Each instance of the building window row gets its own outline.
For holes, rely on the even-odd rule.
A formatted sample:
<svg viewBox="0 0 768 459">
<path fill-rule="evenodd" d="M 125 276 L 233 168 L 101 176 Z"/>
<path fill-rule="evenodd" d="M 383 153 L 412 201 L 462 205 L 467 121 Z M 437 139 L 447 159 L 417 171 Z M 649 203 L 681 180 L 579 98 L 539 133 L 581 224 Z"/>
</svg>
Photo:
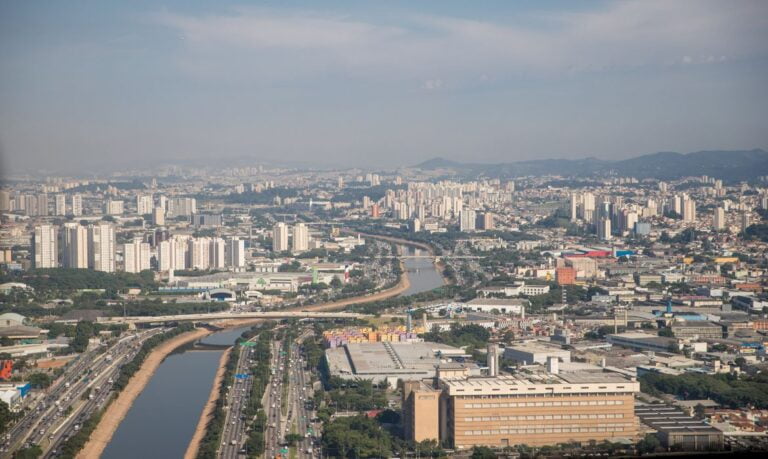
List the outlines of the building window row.
<svg viewBox="0 0 768 459">
<path fill-rule="evenodd" d="M 572 406 L 595 406 L 618 405 L 624 404 L 624 400 L 593 400 L 591 401 L 565 401 L 543 402 L 504 402 L 482 403 L 466 403 L 463 408 L 471 409 L 494 408 L 505 408 L 528 407 L 549 407 Z"/>
<path fill-rule="evenodd" d="M 616 426 L 596 427 L 575 427 L 551 426 L 551 427 L 507 429 L 489 430 L 468 430 L 463 432 L 463 436 L 484 436 L 495 435 L 518 434 L 572 433 L 623 432 L 625 427 Z"/>
<path fill-rule="evenodd" d="M 456 399 L 462 400 L 493 399 L 503 399 L 534 398 L 572 398 L 576 397 L 581 398 L 600 398 L 614 396 L 629 396 L 633 394 L 619 391 L 615 392 L 594 392 L 578 393 L 557 393 L 551 392 L 531 394 L 522 393 L 500 394 L 473 394 L 468 395 L 458 394 L 453 397 Z"/>
<path fill-rule="evenodd" d="M 508 416 L 498 416 L 466 417 L 464 418 L 465 422 L 499 421 L 517 421 L 540 420 L 559 420 L 563 419 L 567 420 L 572 419 L 619 419 L 624 417 L 624 413 L 606 413 L 604 414 L 564 414 L 542 415 L 530 415 Z"/>
</svg>

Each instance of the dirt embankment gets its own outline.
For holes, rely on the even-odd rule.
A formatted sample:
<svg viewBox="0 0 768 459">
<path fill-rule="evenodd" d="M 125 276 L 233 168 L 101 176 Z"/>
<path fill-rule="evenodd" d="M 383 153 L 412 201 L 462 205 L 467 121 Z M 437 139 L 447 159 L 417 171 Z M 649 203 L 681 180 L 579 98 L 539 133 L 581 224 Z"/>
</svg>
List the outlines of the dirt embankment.
<svg viewBox="0 0 768 459">
<path fill-rule="evenodd" d="M 398 283 L 394 286 L 388 289 L 369 295 L 353 297 L 333 302 L 289 308 L 288 311 L 307 311 L 311 312 L 332 311 L 340 309 L 353 304 L 359 304 L 372 302 L 387 299 L 401 294 L 410 288 L 410 281 L 404 266 L 401 261 L 402 274 Z"/>
<path fill-rule="evenodd" d="M 208 400 L 204 407 L 197 425 L 184 456 L 185 459 L 192 459 L 196 457 L 202 440 L 206 432 L 208 423 L 219 398 L 220 392 L 220 387 L 225 371 L 226 364 L 232 349 L 231 347 L 222 353 L 219 363 L 219 366 L 214 380 Z"/>
<path fill-rule="evenodd" d="M 107 408 L 103 415 L 99 424 L 91 435 L 89 440 L 78 454 L 76 458 L 85 459 L 100 457 L 120 424 L 130 409 L 134 401 L 151 379 L 155 372 L 166 356 L 182 345 L 194 341 L 213 332 L 206 329 L 197 329 L 177 336 L 159 345 L 149 354 L 138 371 L 133 375 L 128 384 L 118 396 Z"/>
</svg>

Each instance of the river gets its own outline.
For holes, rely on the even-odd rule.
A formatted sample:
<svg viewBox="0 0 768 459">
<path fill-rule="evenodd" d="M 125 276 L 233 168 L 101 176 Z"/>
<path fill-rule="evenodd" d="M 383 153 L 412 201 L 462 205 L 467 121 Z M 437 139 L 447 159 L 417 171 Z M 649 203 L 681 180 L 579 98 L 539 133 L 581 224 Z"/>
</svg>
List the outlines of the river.
<svg viewBox="0 0 768 459">
<path fill-rule="evenodd" d="M 194 432 L 204 405 L 207 401 L 223 350 L 192 350 L 187 346 L 168 356 L 159 367 L 148 384 L 135 401 L 125 418 L 121 423 L 103 454 L 104 458 L 131 459 L 138 457 L 149 458 L 178 458 L 183 456 Z M 408 295 L 431 290 L 444 284 L 442 278 L 435 268 L 432 258 L 405 258 L 404 262 L 411 286 L 401 295 Z M 200 343 L 215 346 L 229 346 L 249 327 L 244 327 L 214 333 L 202 339 Z M 426 251 L 411 247 L 401 246 L 401 251 L 408 255 L 429 255 Z"/>
<path fill-rule="evenodd" d="M 137 398 L 103 453 L 104 458 L 132 459 L 137 457 L 148 458 L 179 458 L 183 456 L 194 432 L 204 405 L 207 401 L 223 350 L 213 350 L 197 351 L 184 346 L 178 351 L 168 356 L 159 367 L 146 387 Z M 215 333 L 201 339 L 202 344 L 215 345 L 231 345 L 249 326 Z"/>
<path fill-rule="evenodd" d="M 433 257 L 427 258 L 404 258 L 404 262 L 410 284 L 409 288 L 401 294 L 404 296 L 410 295 L 434 289 L 443 285 L 443 281 L 442 277 L 437 271 L 433 261 Z M 408 246 L 400 246 L 400 250 L 402 254 L 420 256 L 429 255 L 428 251 Z"/>
</svg>

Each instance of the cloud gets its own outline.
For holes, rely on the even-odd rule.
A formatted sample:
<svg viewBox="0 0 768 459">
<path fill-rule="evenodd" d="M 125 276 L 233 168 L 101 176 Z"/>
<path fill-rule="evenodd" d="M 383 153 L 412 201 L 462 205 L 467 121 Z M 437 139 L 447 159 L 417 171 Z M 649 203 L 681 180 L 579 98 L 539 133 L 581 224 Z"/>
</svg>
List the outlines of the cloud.
<svg viewBox="0 0 768 459">
<path fill-rule="evenodd" d="M 759 58 L 767 55 L 768 6 L 762 2 L 669 1 L 668 0 L 612 2 L 603 10 L 573 13 L 563 12 L 532 14 L 504 23 L 411 13 L 403 15 L 396 24 L 384 24 L 360 18 L 309 11 L 289 12 L 278 10 L 242 9 L 226 14 L 195 16 L 164 12 L 153 16 L 156 22 L 184 36 L 190 52 L 188 59 L 200 59 L 199 64 L 223 51 L 232 53 L 233 59 L 227 64 L 243 69 L 247 62 L 258 62 L 259 75 L 281 76 L 281 72 L 295 76 L 310 75 L 320 70 L 325 74 L 370 78 L 431 80 L 435 73 L 448 76 L 453 80 L 477 80 L 477 75 L 490 73 L 499 76 L 611 70 L 621 68 L 724 62 L 723 56 L 738 59 Z"/>
</svg>

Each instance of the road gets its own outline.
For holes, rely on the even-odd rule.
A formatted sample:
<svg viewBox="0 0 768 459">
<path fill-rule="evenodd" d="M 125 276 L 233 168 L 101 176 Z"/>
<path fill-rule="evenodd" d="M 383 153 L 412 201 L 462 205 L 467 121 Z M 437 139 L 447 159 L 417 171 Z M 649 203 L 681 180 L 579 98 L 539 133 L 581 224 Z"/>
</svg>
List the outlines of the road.
<svg viewBox="0 0 768 459">
<path fill-rule="evenodd" d="M 265 458 L 274 458 L 278 456 L 282 441 L 282 415 L 281 408 L 282 384 L 284 376 L 286 357 L 283 353 L 282 341 L 276 340 L 271 343 L 272 349 L 271 367 L 273 370 L 263 401 L 267 417 L 267 430 L 264 435 L 265 443 Z"/>
<path fill-rule="evenodd" d="M 243 448 L 247 437 L 246 433 L 247 421 L 245 417 L 244 410 L 247 405 L 253 382 L 253 378 L 249 377 L 242 379 L 235 376 L 228 386 L 225 403 L 226 415 L 222 435 L 222 441 L 219 456 L 226 459 L 233 459 L 238 457 L 239 453 Z M 248 346 L 241 346 L 235 371 L 235 375 L 250 374 L 250 369 L 255 357 L 253 348 Z M 259 338 L 255 336 L 248 341 L 253 341 Z"/>
<path fill-rule="evenodd" d="M 298 458 L 310 459 L 316 455 L 314 449 L 314 440 L 319 434 L 319 426 L 312 422 L 314 416 L 312 404 L 313 392 L 309 376 L 306 370 L 306 362 L 301 355 L 300 343 L 306 338 L 311 336 L 311 331 L 307 330 L 300 335 L 291 345 L 288 372 L 289 370 L 289 425 L 287 429 L 289 433 L 295 433 L 301 437 L 296 446 Z"/>
<path fill-rule="evenodd" d="M 31 403 L 27 415 L 16 423 L 5 436 L 2 451 L 12 451 L 35 443 L 42 448 L 46 457 L 54 457 L 59 446 L 80 428 L 83 422 L 106 403 L 112 392 L 112 385 L 117 376 L 122 365 L 131 361 L 141 347 L 145 340 L 164 331 L 162 328 L 128 334 L 117 340 L 106 349 L 96 349 L 87 351 L 65 368 L 64 372 L 46 392 Z"/>
</svg>

